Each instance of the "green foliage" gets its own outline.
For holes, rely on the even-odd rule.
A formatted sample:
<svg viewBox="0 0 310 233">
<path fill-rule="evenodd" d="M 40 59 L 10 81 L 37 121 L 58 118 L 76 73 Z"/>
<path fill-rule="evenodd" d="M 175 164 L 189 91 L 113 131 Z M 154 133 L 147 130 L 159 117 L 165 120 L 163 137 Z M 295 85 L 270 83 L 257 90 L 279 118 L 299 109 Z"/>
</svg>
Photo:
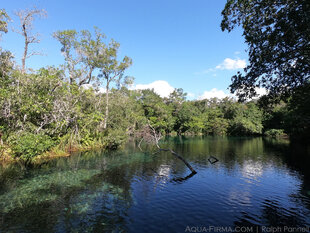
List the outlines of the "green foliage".
<svg viewBox="0 0 310 233">
<path fill-rule="evenodd" d="M 180 104 L 184 102 L 186 99 L 187 93 L 184 92 L 182 88 L 175 88 L 173 92 L 169 95 L 168 99 L 168 103 Z"/>
<path fill-rule="evenodd" d="M 58 31 L 53 34 L 54 38 L 58 40 L 62 46 L 61 51 L 65 57 L 65 63 L 64 67 L 66 72 L 68 73 L 68 77 L 70 84 L 76 84 L 80 86 L 84 84 L 88 84 L 95 79 L 93 72 L 97 69 L 101 68 L 99 64 L 102 55 L 106 53 L 107 47 L 104 42 L 105 36 L 99 29 L 95 27 L 94 31 L 95 31 L 93 36 L 90 31 L 86 30 L 82 30 L 80 33 L 75 30 L 70 30 Z"/>
<path fill-rule="evenodd" d="M 10 18 L 6 12 L 5 9 L 0 9 L 0 32 L 2 32 L 7 33 L 8 31 L 8 22 L 10 19 Z M 1 37 L 1 33 L 0 35 Z"/>
<path fill-rule="evenodd" d="M 174 120 L 172 114 L 172 110 L 171 106 L 166 104 L 160 96 L 153 91 L 155 90 L 143 90 L 141 96 L 139 100 L 142 105 L 144 112 L 145 117 L 149 120 L 150 124 L 163 134 L 171 132 L 173 128 Z"/>
<path fill-rule="evenodd" d="M 283 103 L 285 102 L 281 102 L 277 104 L 271 104 L 273 105 L 266 107 L 268 108 L 264 108 L 263 121 L 264 128 L 265 130 L 272 129 L 284 129 L 285 127 L 285 120 L 287 116 L 287 104 Z"/>
<path fill-rule="evenodd" d="M 282 129 L 269 129 L 271 130 L 267 130 L 264 134 L 269 137 L 276 138 L 282 137 L 285 136 L 284 130 Z"/>
<path fill-rule="evenodd" d="M 309 41 L 310 29 L 309 25 L 310 17 L 310 6 L 308 0 L 290 1 L 285 0 L 273 1 L 268 1 L 260 0 L 256 1 L 240 0 L 228 0 L 222 12 L 223 18 L 221 25 L 222 29 L 230 32 L 235 27 L 241 25 L 243 30 L 243 35 L 248 46 L 249 64 L 244 70 L 245 74 L 239 73 L 232 77 L 231 91 L 236 93 L 242 99 L 255 95 L 255 87 L 264 87 L 270 91 L 270 96 L 278 96 L 282 93 L 291 93 L 292 90 L 308 82 L 310 77 L 310 53 Z"/>
<path fill-rule="evenodd" d="M 262 132 L 263 127 L 262 122 L 262 111 L 253 103 L 251 102 L 246 104 L 242 104 L 238 103 L 232 104 L 231 108 L 226 109 L 228 110 L 227 115 L 230 116 L 230 124 L 229 133 L 233 135 L 246 135 L 261 134 Z"/>
<path fill-rule="evenodd" d="M 181 106 L 176 105 L 174 108 L 173 113 L 173 117 L 175 118 L 174 125 L 173 129 L 180 134 L 193 130 L 195 127 L 194 131 L 199 130 L 196 132 L 202 132 L 196 127 L 192 125 L 196 124 L 193 122 L 194 118 L 194 117 L 199 115 L 199 111 L 196 106 L 195 106 L 190 102 L 185 102 L 180 105 Z"/>
<path fill-rule="evenodd" d="M 38 134 L 27 133 L 23 133 L 21 134 L 17 134 L 11 135 L 9 139 L 9 143 L 13 151 L 14 155 L 15 156 L 27 161 L 32 158 L 44 152 L 49 150 L 51 147 L 55 146 L 56 142 L 46 135 Z"/>
<path fill-rule="evenodd" d="M 229 130 L 232 135 L 247 135 L 256 134 L 260 134 L 262 130 L 262 126 L 258 126 L 251 121 L 247 119 L 242 117 L 243 118 L 238 118 L 234 119 L 231 123 L 230 129 Z"/>
<path fill-rule="evenodd" d="M 285 115 L 284 126 L 289 135 L 299 140 L 305 141 L 309 141 L 310 129 L 310 82 L 304 85 L 297 88 L 292 95 L 288 102 L 287 110 L 287 114 Z"/>
<path fill-rule="evenodd" d="M 103 138 L 103 142 L 106 148 L 111 149 L 113 150 L 118 148 L 120 146 L 126 141 L 127 137 L 127 136 L 123 131 L 119 130 L 107 130 Z"/>
</svg>

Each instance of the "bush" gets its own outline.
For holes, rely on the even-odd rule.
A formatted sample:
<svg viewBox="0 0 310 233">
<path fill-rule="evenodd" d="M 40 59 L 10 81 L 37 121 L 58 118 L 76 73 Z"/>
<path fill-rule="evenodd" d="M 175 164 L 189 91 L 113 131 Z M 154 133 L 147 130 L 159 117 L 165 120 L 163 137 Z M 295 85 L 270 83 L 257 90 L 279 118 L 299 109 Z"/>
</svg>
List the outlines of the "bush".
<svg viewBox="0 0 310 233">
<path fill-rule="evenodd" d="M 265 135 L 266 136 L 274 138 L 277 138 L 285 136 L 287 134 L 285 134 L 283 129 L 271 129 L 269 130 L 268 130 L 264 133 Z"/>
<path fill-rule="evenodd" d="M 27 161 L 32 158 L 43 153 L 43 152 L 48 151 L 51 147 L 55 146 L 56 142 L 49 137 L 50 136 L 39 134 L 39 135 L 31 133 L 26 132 L 18 135 L 13 135 L 9 137 L 9 144 L 13 150 L 13 154 L 15 157 L 19 157 Z"/>
<path fill-rule="evenodd" d="M 116 149 L 126 141 L 127 137 L 126 133 L 125 133 L 121 130 L 107 130 L 103 139 L 104 144 L 106 148 L 111 149 Z"/>
<path fill-rule="evenodd" d="M 236 135 L 240 136 L 247 135 L 254 135 L 261 134 L 262 132 L 262 126 L 261 122 L 254 122 L 244 117 L 238 117 L 234 119 L 233 119 L 230 124 L 229 133 L 232 135 Z"/>
</svg>

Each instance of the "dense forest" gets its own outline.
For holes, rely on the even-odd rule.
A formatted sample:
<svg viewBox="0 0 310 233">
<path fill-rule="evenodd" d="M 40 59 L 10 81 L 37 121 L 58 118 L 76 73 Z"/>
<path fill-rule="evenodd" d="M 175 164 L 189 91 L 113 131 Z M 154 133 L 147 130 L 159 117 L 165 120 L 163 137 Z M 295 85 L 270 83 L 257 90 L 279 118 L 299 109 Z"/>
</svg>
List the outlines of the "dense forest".
<svg viewBox="0 0 310 233">
<path fill-rule="evenodd" d="M 247 94 L 239 95 L 239 101 L 235 98 L 192 100 L 186 100 L 186 94 L 182 88 L 175 89 L 168 98 L 162 98 L 152 90 L 132 90 L 130 86 L 135 78 L 124 75 L 126 70 L 132 63 L 129 57 L 119 58 L 118 51 L 120 44 L 113 40 L 107 41 L 106 36 L 97 28 L 91 31 L 87 30 L 78 31 L 74 30 L 57 31 L 52 35 L 60 44 L 60 51 L 65 59 L 65 63 L 58 67 L 52 65 L 37 70 L 27 69 L 27 60 L 31 55 L 28 48 L 33 43 L 39 42 L 32 32 L 32 24 L 34 19 L 45 14 L 42 10 L 35 9 L 26 11 L 20 11 L 19 16 L 21 23 L 20 31 L 26 44 L 20 48 L 25 51 L 20 66 L 11 53 L 0 46 L 0 158 L 4 160 L 11 158 L 18 158 L 27 162 L 48 151 L 55 154 L 98 147 L 110 149 L 114 149 L 123 144 L 130 137 L 138 137 L 145 128 L 150 125 L 163 135 L 235 135 L 239 136 L 248 135 L 264 135 L 274 137 L 283 137 L 288 136 L 297 140 L 306 140 L 310 134 L 310 84 L 307 80 L 297 85 L 288 92 L 273 92 L 256 100 L 251 100 Z M 6 33 L 8 29 L 9 16 L 3 8 L 0 12 L 0 33 Z M 237 91 L 236 83 L 243 79 L 239 73 L 235 78 L 230 90 Z M 278 88 L 283 86 L 275 84 Z"/>
</svg>

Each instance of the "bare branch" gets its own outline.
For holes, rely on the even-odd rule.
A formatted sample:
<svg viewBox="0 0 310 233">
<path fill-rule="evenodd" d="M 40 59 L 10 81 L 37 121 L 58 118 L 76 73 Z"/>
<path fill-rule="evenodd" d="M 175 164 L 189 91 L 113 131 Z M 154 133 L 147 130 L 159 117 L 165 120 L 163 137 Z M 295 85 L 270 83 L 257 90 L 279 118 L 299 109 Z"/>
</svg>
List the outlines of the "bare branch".
<svg viewBox="0 0 310 233">
<path fill-rule="evenodd" d="M 19 17 L 20 22 L 20 26 L 19 29 L 14 29 L 15 32 L 23 36 L 24 38 L 24 51 L 22 59 L 22 73 L 25 73 L 26 66 L 25 68 L 26 59 L 34 55 L 41 55 L 36 53 L 28 54 L 28 49 L 29 45 L 34 43 L 38 43 L 40 42 L 38 33 L 34 34 L 32 34 L 33 26 L 33 22 L 35 17 L 44 18 L 47 16 L 47 12 L 43 9 L 38 9 L 35 7 L 32 9 L 20 10 L 14 13 Z"/>
<path fill-rule="evenodd" d="M 44 53 L 35 51 L 33 51 L 29 53 L 28 54 L 26 58 L 30 58 L 32 56 L 38 55 L 42 56 L 46 55 Z"/>
<path fill-rule="evenodd" d="M 141 151 L 141 145 L 142 140 L 144 140 L 148 143 L 152 142 L 156 144 L 157 148 L 159 149 L 156 153 L 163 151 L 168 151 L 173 155 L 179 159 L 190 169 L 193 174 L 195 174 L 197 173 L 189 163 L 180 155 L 171 149 L 162 149 L 159 145 L 159 141 L 162 137 L 161 133 L 157 131 L 156 130 L 150 123 L 148 120 L 148 124 L 140 133 L 140 135 L 142 138 L 138 146 L 140 149 Z"/>
</svg>

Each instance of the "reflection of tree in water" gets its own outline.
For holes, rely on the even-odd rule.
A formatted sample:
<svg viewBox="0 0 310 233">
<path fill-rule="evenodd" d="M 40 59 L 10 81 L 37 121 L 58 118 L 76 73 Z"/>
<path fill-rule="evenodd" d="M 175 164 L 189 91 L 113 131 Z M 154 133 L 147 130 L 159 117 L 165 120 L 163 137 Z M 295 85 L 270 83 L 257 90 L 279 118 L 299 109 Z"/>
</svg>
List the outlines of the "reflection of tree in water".
<svg viewBox="0 0 310 233">
<path fill-rule="evenodd" d="M 263 225 L 274 226 L 292 226 L 296 227 L 305 226 L 306 224 L 304 217 L 299 213 L 298 209 L 294 208 L 283 208 L 280 203 L 279 203 L 275 200 L 266 200 L 263 202 L 262 211 L 262 217 L 261 215 L 262 223 Z"/>
<path fill-rule="evenodd" d="M 266 199 L 262 202 L 262 206 L 258 209 L 262 210 L 254 213 L 245 212 L 241 212 L 242 216 L 237 219 L 234 223 L 235 226 L 253 226 L 254 232 L 264 232 L 261 227 L 263 226 L 268 227 L 272 226 L 273 227 L 305 227 L 309 221 L 308 217 L 310 213 L 309 210 L 305 209 L 302 210 L 302 206 L 296 205 L 299 208 L 293 207 L 284 206 L 276 200 L 270 200 Z"/>
<path fill-rule="evenodd" d="M 190 174 L 184 177 L 173 178 L 171 181 L 173 182 L 180 183 L 184 182 L 189 179 L 195 175 L 197 174 L 195 173 L 190 173 Z"/>
<path fill-rule="evenodd" d="M 275 156 L 279 158 L 286 167 L 293 173 L 299 176 L 302 182 L 300 186 L 300 194 L 299 192 L 300 197 L 296 198 L 302 201 L 304 205 L 306 205 L 309 210 L 310 208 L 310 202 L 308 201 L 310 194 L 310 148 L 308 145 L 296 143 L 297 142 L 291 143 L 286 142 L 288 141 L 279 141 L 275 140 L 265 139 L 264 142 L 264 146 L 269 153 L 275 153 Z M 307 196 L 308 198 L 303 198 Z"/>
</svg>

